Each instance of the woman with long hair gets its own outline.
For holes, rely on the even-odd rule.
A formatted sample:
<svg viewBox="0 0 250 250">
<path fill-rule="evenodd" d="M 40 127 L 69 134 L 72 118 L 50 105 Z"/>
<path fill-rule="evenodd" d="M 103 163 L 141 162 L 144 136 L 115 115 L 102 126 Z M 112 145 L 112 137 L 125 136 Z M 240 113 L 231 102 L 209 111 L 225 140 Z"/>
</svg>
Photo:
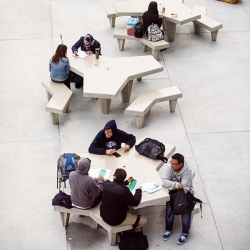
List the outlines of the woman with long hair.
<svg viewBox="0 0 250 250">
<path fill-rule="evenodd" d="M 49 66 L 50 76 L 52 81 L 59 83 L 64 83 L 70 90 L 70 82 L 68 77 L 70 69 L 69 62 L 69 61 L 66 55 L 67 53 L 67 46 L 62 44 L 60 44 L 57 48 L 54 56 L 50 59 Z"/>
</svg>

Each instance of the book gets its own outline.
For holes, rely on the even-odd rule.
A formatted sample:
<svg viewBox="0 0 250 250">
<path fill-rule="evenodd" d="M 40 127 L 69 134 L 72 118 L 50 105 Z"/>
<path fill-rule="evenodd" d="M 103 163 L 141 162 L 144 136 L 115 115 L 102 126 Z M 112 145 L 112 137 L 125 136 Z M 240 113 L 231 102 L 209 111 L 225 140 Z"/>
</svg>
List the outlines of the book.
<svg viewBox="0 0 250 250">
<path fill-rule="evenodd" d="M 104 169 L 98 168 L 100 169 L 90 169 L 89 172 L 89 176 L 91 176 L 93 178 L 98 178 L 99 176 L 103 176 L 105 180 L 106 179 L 109 179 L 111 172 L 111 170 L 109 169 Z"/>
</svg>

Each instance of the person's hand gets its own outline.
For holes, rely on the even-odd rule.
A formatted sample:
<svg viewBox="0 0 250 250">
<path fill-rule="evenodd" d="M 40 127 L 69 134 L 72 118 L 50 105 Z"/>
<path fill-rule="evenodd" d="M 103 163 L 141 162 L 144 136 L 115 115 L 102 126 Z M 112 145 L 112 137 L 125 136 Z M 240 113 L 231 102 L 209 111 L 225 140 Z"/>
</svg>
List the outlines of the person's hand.
<svg viewBox="0 0 250 250">
<path fill-rule="evenodd" d="M 77 56 L 78 56 L 78 51 L 74 51 L 74 55 Z"/>
<path fill-rule="evenodd" d="M 183 186 L 180 182 L 178 185 L 178 189 L 183 189 Z"/>
<path fill-rule="evenodd" d="M 98 178 L 96 179 L 104 181 L 104 177 L 102 176 L 98 176 Z"/>
<path fill-rule="evenodd" d="M 129 150 L 130 149 L 130 145 L 126 144 L 125 145 L 123 148 L 123 149 L 125 152 Z"/>
<path fill-rule="evenodd" d="M 90 50 L 89 50 L 85 52 L 87 53 L 85 54 L 90 55 L 94 53 Z"/>
<path fill-rule="evenodd" d="M 106 154 L 108 155 L 112 155 L 115 151 L 115 149 L 108 149 L 110 150 L 106 150 Z"/>
<path fill-rule="evenodd" d="M 130 183 L 133 179 L 133 177 L 131 176 L 127 178 L 127 181 Z"/>
</svg>

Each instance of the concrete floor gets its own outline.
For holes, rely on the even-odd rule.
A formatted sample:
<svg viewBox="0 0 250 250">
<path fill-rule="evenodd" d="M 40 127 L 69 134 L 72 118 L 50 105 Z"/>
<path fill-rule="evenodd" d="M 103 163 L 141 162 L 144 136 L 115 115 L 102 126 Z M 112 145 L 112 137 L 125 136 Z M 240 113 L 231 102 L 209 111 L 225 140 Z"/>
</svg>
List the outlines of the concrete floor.
<svg viewBox="0 0 250 250">
<path fill-rule="evenodd" d="M 167 103 L 159 103 L 153 108 L 142 129 L 137 129 L 132 116 L 124 115 L 124 110 L 129 104 L 121 102 L 121 96 L 112 102 L 110 114 L 105 115 L 100 112 L 98 101 L 82 97 L 82 90 L 76 90 L 72 84 L 74 95 L 69 113 L 60 117 L 60 126 L 52 126 L 49 115 L 45 110 L 47 100 L 41 81 L 49 77 L 48 62 L 60 41 L 60 33 L 68 49 L 82 35 L 90 33 L 101 43 L 103 56 L 121 57 L 151 54 L 142 52 L 139 43 L 132 41 L 126 41 L 124 52 L 119 51 L 117 41 L 112 37 L 113 31 L 105 14 L 105 8 L 112 5 L 113 0 L 97 0 L 93 1 L 81 0 L 0 0 L 0 76 L 1 80 L 0 101 L 0 141 L 1 163 L 0 188 L 1 192 L 0 207 L 0 250 L 38 250 L 119 249 L 109 246 L 106 230 L 101 229 L 97 231 L 91 228 L 92 222 L 89 218 L 72 216 L 67 231 L 62 227 L 59 213 L 54 212 L 50 201 L 56 193 L 56 160 L 62 152 L 85 152 L 96 133 L 109 119 L 115 119 L 121 129 L 131 132 L 138 138 L 147 136 L 176 145 L 177 151 L 183 154 L 196 173 L 194 184 L 197 196 L 207 203 L 203 207 L 203 218 L 196 214 L 187 243 L 183 246 L 177 246 L 176 241 L 181 231 L 180 219 L 176 219 L 176 225 L 169 241 L 163 243 L 161 236 L 164 229 L 164 207 L 152 207 L 141 210 L 142 214 L 149 218 L 144 230 L 149 240 L 149 249 L 181 249 L 245 250 L 250 249 L 250 206 L 248 181 L 250 174 L 250 83 L 250 0 L 243 0 L 234 5 L 212 0 L 185 0 L 186 6 L 205 5 L 209 16 L 223 23 L 216 42 L 211 42 L 210 33 L 202 29 L 200 35 L 194 35 L 192 23 L 177 27 L 177 34 L 169 49 L 163 52 L 159 62 L 165 67 L 163 72 L 143 78 L 142 82 L 134 82 L 131 102 L 141 93 L 163 87 L 177 85 L 183 93 L 175 113 L 170 113 Z M 126 21 L 127 17 L 119 17 L 116 25 L 122 27 Z"/>
</svg>

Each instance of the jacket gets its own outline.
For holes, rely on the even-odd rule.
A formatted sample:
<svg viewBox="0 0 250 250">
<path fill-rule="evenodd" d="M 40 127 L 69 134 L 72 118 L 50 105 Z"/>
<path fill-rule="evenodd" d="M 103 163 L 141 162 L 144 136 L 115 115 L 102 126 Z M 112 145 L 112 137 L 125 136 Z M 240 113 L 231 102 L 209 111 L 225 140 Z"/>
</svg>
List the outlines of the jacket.
<svg viewBox="0 0 250 250">
<path fill-rule="evenodd" d="M 105 181 L 103 184 L 103 191 L 102 202 L 100 208 L 100 214 L 103 220 L 110 225 L 114 226 L 117 225 L 121 224 L 125 219 L 127 215 L 127 211 L 129 210 L 128 206 L 138 206 L 141 200 L 142 194 L 142 193 L 141 189 L 137 189 L 133 197 L 133 195 L 130 191 L 126 185 L 128 185 L 128 180 L 123 183 L 117 182 L 119 181 L 114 180 L 113 182 L 109 181 Z"/>
<path fill-rule="evenodd" d="M 192 171 L 186 162 L 184 162 L 184 164 L 180 171 L 178 172 L 173 171 L 170 164 L 167 165 L 165 169 L 163 174 L 162 179 L 163 186 L 165 186 L 168 190 L 169 191 L 173 190 L 178 189 L 178 184 L 181 183 L 182 183 L 184 187 L 184 191 L 186 194 L 189 190 L 190 192 L 190 193 L 194 194 L 194 191 L 192 181 L 193 180 Z"/>
<path fill-rule="evenodd" d="M 109 149 L 109 148 L 108 144 L 116 144 L 115 148 L 117 149 L 121 148 L 121 143 L 123 143 L 127 144 L 131 147 L 133 147 L 136 141 L 136 140 L 135 136 L 131 134 L 127 134 L 127 133 L 117 128 L 117 126 L 115 120 L 110 120 L 112 121 L 107 122 L 105 126 L 107 126 L 111 128 L 113 133 L 112 137 L 108 138 L 106 137 L 104 129 L 101 130 L 96 136 L 89 147 L 89 153 L 97 154 L 102 155 L 102 154 L 106 154 L 106 150 Z"/>
<path fill-rule="evenodd" d="M 161 18 L 157 15 L 152 15 L 148 14 L 148 11 L 144 12 L 143 16 L 143 20 L 144 30 L 147 31 L 147 28 L 151 25 L 153 24 L 151 23 L 157 24 L 159 27 L 160 28 L 162 24 L 162 18 Z"/>
<path fill-rule="evenodd" d="M 72 51 L 74 54 L 74 51 L 78 51 L 78 48 L 81 48 L 82 51 L 86 51 L 86 49 L 84 45 L 84 37 L 86 36 L 82 36 L 72 47 Z M 101 47 L 100 43 L 96 40 L 94 40 L 94 44 L 91 46 L 91 50 L 95 55 L 95 50 L 96 48 L 100 48 L 100 50 L 99 54 L 101 55 Z"/>
<path fill-rule="evenodd" d="M 67 79 L 70 69 L 69 62 L 68 58 L 62 57 L 64 58 L 60 58 L 59 62 L 56 64 L 52 62 L 52 59 L 50 59 L 49 63 L 49 67 L 50 75 L 51 79 L 57 81 L 61 82 Z"/>
</svg>

